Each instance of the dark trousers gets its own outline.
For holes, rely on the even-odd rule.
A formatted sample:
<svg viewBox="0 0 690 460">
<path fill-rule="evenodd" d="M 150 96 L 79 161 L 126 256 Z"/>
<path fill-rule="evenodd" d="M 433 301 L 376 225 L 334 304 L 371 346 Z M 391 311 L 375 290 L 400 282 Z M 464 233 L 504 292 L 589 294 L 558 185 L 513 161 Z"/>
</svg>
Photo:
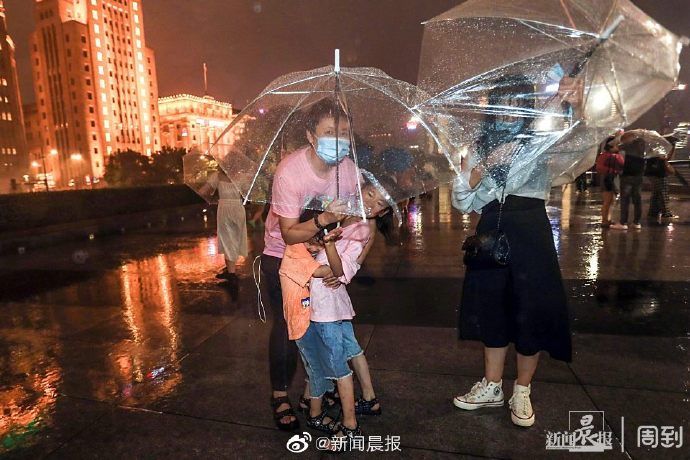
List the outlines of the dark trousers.
<svg viewBox="0 0 690 460">
<path fill-rule="evenodd" d="M 641 198 L 641 189 L 643 180 L 643 176 L 621 176 L 620 180 L 621 194 L 621 224 L 628 224 L 629 206 L 631 199 L 634 207 L 634 216 L 633 223 L 638 224 L 641 220 L 642 211 Z"/>
<path fill-rule="evenodd" d="M 295 342 L 288 339 L 287 325 L 284 318 L 281 286 L 279 276 L 279 270 L 282 259 L 262 254 L 261 258 L 262 290 L 262 299 L 273 321 L 269 342 L 269 360 L 271 385 L 274 391 L 286 391 L 295 375 L 298 357 L 298 350 Z"/>
<path fill-rule="evenodd" d="M 657 219 L 660 212 L 664 218 L 672 214 L 669 208 L 669 203 L 668 182 L 666 177 L 649 177 L 652 185 L 652 192 L 648 215 L 648 218 L 653 219 Z"/>
</svg>

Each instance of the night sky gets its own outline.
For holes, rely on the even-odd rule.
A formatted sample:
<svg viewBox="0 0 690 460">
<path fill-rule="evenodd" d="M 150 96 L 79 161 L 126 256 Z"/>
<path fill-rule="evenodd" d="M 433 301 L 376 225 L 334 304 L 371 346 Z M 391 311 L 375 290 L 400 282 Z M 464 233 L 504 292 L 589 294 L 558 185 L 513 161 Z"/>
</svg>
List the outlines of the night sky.
<svg viewBox="0 0 690 460">
<path fill-rule="evenodd" d="M 199 95 L 203 94 L 202 62 L 207 61 L 209 69 L 209 93 L 219 99 L 231 102 L 240 108 L 250 100 L 274 78 L 288 72 L 309 69 L 332 64 L 334 47 L 341 48 L 343 66 L 377 66 L 394 77 L 415 83 L 423 29 L 421 22 L 463 2 L 456 0 L 143 0 L 147 45 L 156 51 L 160 97 L 185 92 Z M 28 56 L 28 36 L 33 28 L 33 0 L 5 0 L 10 31 L 18 47 L 18 63 L 23 97 L 25 102 L 34 100 Z M 688 0 L 634 0 L 636 4 L 676 34 L 690 36 L 690 5 Z M 684 70 L 680 79 L 690 83 L 690 53 L 686 50 L 683 55 Z"/>
</svg>

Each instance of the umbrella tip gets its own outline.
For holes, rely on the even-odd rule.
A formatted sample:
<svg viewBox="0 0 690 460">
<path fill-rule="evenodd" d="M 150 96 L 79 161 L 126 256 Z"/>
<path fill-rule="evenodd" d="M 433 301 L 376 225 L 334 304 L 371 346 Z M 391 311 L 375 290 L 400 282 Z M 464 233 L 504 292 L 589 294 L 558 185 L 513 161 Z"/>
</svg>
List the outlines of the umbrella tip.
<svg viewBox="0 0 690 460">
<path fill-rule="evenodd" d="M 334 71 L 336 72 L 340 72 L 340 51 L 339 49 L 335 49 L 335 56 Z"/>
</svg>

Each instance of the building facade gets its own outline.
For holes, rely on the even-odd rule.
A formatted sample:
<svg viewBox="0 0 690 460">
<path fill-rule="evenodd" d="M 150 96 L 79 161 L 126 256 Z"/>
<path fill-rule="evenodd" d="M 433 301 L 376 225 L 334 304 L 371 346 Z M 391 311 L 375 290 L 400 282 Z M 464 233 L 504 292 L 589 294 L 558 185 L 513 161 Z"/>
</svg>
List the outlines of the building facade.
<svg viewBox="0 0 690 460">
<path fill-rule="evenodd" d="M 161 139 L 162 144 L 173 148 L 198 149 L 202 151 L 208 150 L 232 121 L 237 114 L 233 111 L 232 104 L 219 101 L 210 96 L 199 97 L 186 94 L 182 94 L 159 99 Z"/>
<path fill-rule="evenodd" d="M 160 150 L 157 83 L 154 53 L 145 46 L 142 4 L 140 0 L 35 0 L 35 29 L 31 36 L 30 43 L 35 95 L 40 128 L 42 156 L 53 155 L 56 162 L 55 179 L 58 187 L 88 185 L 103 176 L 107 157 L 118 151 L 130 149 L 149 155 Z"/>
<path fill-rule="evenodd" d="M 17 75 L 15 56 L 15 45 L 7 31 L 6 16 L 2 0 L 0 0 L 0 193 L 19 192 L 23 174 L 27 174 L 29 162 L 25 139 L 23 113 Z"/>
</svg>

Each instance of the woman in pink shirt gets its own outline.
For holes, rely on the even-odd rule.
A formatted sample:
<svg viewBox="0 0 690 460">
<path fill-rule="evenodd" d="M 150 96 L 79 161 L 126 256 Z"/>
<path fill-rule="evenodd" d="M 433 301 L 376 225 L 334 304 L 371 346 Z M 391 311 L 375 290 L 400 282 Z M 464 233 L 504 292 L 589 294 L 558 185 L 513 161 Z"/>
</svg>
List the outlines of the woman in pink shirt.
<svg viewBox="0 0 690 460">
<path fill-rule="evenodd" d="M 272 391 L 271 404 L 276 425 L 282 430 L 293 430 L 299 428 L 299 424 L 287 395 L 287 389 L 295 374 L 298 356 L 298 351 L 294 341 L 289 341 L 286 323 L 283 314 L 283 305 L 279 273 L 279 269 L 286 245 L 305 242 L 328 225 L 345 219 L 346 203 L 336 197 L 349 198 L 355 196 L 357 191 L 357 168 L 350 158 L 349 133 L 349 124 L 347 116 L 331 98 L 325 98 L 311 106 L 306 116 L 305 129 L 309 145 L 294 151 L 281 161 L 275 173 L 272 188 L 271 209 L 266 222 L 265 233 L 265 246 L 261 259 L 261 271 L 264 282 L 262 287 L 273 321 L 269 342 L 269 360 Z M 303 206 L 315 197 L 331 203 L 325 212 L 318 215 L 312 221 L 300 223 L 299 218 Z M 323 279 L 328 287 L 338 287 L 341 283 L 335 276 Z M 340 120 L 336 127 L 336 117 Z M 338 139 L 336 152 L 336 133 Z"/>
</svg>

